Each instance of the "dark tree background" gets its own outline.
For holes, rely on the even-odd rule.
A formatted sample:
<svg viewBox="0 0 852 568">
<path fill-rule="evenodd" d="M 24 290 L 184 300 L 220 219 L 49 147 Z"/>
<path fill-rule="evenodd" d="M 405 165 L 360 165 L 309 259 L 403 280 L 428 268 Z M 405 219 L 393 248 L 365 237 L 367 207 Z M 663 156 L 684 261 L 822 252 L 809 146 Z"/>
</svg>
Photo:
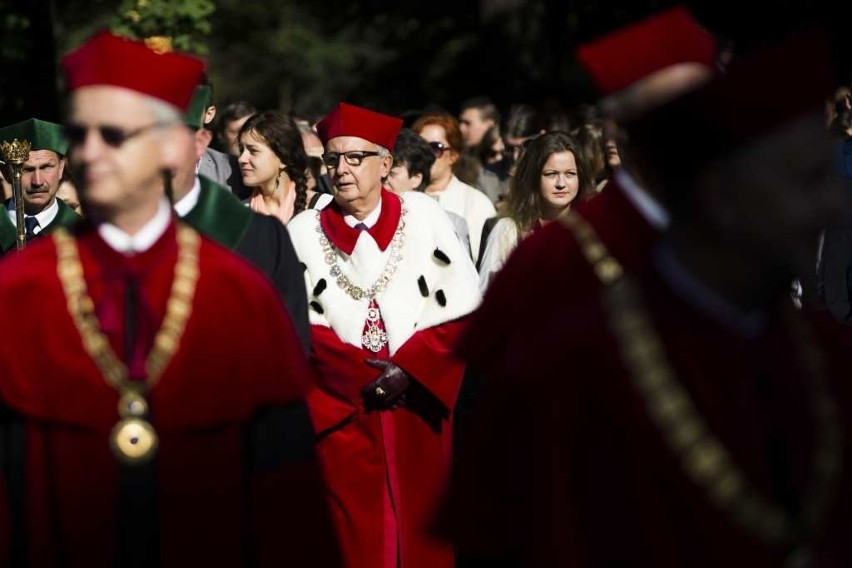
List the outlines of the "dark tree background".
<svg viewBox="0 0 852 568">
<path fill-rule="evenodd" d="M 187 45 L 206 58 L 218 105 L 244 98 L 260 108 L 276 108 L 311 117 L 321 116 L 339 99 L 398 114 L 434 105 L 456 112 L 459 102 L 473 95 L 490 95 L 502 108 L 514 102 L 549 103 L 569 107 L 592 98 L 571 56 L 577 44 L 676 3 L 662 0 L 403 0 L 392 2 L 373 0 L 216 0 L 212 14 L 192 10 L 193 0 L 32 0 L 22 1 L 0 0 L 0 28 L 3 71 L 0 75 L 0 125 L 33 116 L 61 121 L 62 84 L 58 72 L 58 58 L 100 27 L 128 30 L 128 6 L 143 15 L 154 10 L 167 20 L 173 15 L 175 2 L 191 8 L 181 15 L 183 28 L 210 29 L 209 35 L 196 34 Z M 711 31 L 731 40 L 740 53 L 763 45 L 790 30 L 816 21 L 828 25 L 838 39 L 837 65 L 841 81 L 848 82 L 849 50 L 844 41 L 850 13 L 845 3 L 830 8 L 828 0 L 720 0 L 713 2 L 684 2 Z M 783 86 L 767 86 L 769 95 Z M 140 33 L 152 31 L 139 24 Z"/>
</svg>

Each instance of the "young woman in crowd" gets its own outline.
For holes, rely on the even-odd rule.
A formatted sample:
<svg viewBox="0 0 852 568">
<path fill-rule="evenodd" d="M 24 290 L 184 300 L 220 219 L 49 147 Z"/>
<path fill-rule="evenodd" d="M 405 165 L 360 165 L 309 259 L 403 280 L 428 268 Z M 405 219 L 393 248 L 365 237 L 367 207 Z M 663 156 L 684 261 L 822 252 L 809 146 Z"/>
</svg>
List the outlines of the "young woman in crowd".
<svg viewBox="0 0 852 568">
<path fill-rule="evenodd" d="M 250 118 L 240 129 L 239 138 L 240 153 L 239 161 L 243 183 L 253 190 L 245 202 L 256 212 L 277 217 L 285 224 L 296 214 L 306 208 L 307 198 L 307 171 L 308 163 L 299 128 L 291 118 L 274 111 L 265 111 Z"/>
<path fill-rule="evenodd" d="M 569 209 L 572 203 L 585 199 L 595 193 L 595 182 L 590 165 L 586 160 L 577 140 L 565 132 L 547 132 L 528 142 L 512 176 L 505 211 L 490 233 L 480 265 L 480 284 L 483 291 L 520 240 Z"/>
</svg>

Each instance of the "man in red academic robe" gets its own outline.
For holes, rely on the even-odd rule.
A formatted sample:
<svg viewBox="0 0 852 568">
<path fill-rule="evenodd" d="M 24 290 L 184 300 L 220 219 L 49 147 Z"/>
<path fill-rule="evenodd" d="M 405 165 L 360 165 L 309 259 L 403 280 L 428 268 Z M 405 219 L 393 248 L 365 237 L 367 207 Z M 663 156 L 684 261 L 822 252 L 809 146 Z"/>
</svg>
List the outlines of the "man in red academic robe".
<svg viewBox="0 0 852 568">
<path fill-rule="evenodd" d="M 810 261 L 810 242 L 844 202 L 831 174 L 831 144 L 820 115 L 831 60 L 825 42 L 808 36 L 738 62 L 728 74 L 640 119 L 632 128 L 652 164 L 666 169 L 672 180 L 660 187 L 673 219 L 669 232 L 652 246 L 649 265 L 626 270 L 586 219 L 574 214 L 561 219 L 599 281 L 600 294 L 570 297 L 538 316 L 525 345 L 508 345 L 501 374 L 486 385 L 470 436 L 460 454 L 444 525 L 465 553 L 490 566 L 774 566 L 789 565 L 844 566 L 852 561 L 846 539 L 852 526 L 852 487 L 848 474 L 852 401 L 848 379 L 850 341 L 828 322 L 796 313 L 788 299 L 789 278 Z M 766 108 L 757 87 L 779 81 L 792 72 L 802 81 Z M 687 148 L 676 135 L 686 122 L 694 132 Z"/>
<path fill-rule="evenodd" d="M 287 225 L 297 252 L 304 263 L 312 327 L 313 362 L 317 383 L 307 399 L 319 438 L 317 450 L 329 490 L 329 499 L 347 566 L 370 568 L 453 566 L 453 547 L 428 535 L 427 526 L 448 475 L 451 461 L 452 415 L 464 366 L 450 351 L 466 319 L 479 302 L 476 272 L 445 214 L 435 201 L 414 191 L 399 197 L 381 186 L 391 167 L 391 151 L 402 121 L 372 111 L 342 103 L 317 125 L 334 188 L 334 200 L 325 209 L 302 212 Z"/>
<path fill-rule="evenodd" d="M 712 76 L 716 50 L 716 40 L 682 7 L 676 7 L 627 26 L 577 48 L 577 58 L 602 97 L 598 107 L 618 143 L 622 163 L 602 194 L 577 205 L 575 210 L 595 229 L 599 237 L 625 269 L 632 270 L 646 264 L 651 245 L 668 225 L 669 216 L 656 191 L 655 171 L 647 166 L 641 150 L 630 139 L 629 122 L 668 100 L 699 86 Z M 559 223 L 551 223 L 521 242 L 488 290 L 484 302 L 471 319 L 470 330 L 462 339 L 460 350 L 467 360 L 477 362 L 468 368 L 457 411 L 457 429 L 461 438 L 475 406 L 481 384 L 502 372 L 510 346 L 528 341 L 528 330 L 535 326 L 542 309 L 541 294 L 558 290 L 566 297 L 588 298 L 601 293 L 598 279 L 583 257 L 574 235 Z M 534 292 L 525 294 L 517 293 L 525 288 Z"/>
<path fill-rule="evenodd" d="M 103 32 L 63 59 L 70 97 L 69 162 L 79 184 L 88 219 L 70 232 L 63 229 L 4 260 L 0 273 L 0 294 L 5 300 L 0 316 L 0 406 L 3 442 L 0 446 L 0 564 L 7 566 L 308 566 L 333 564 L 334 539 L 322 496 L 322 486 L 312 449 L 312 429 L 303 399 L 309 370 L 293 328 L 276 293 L 262 275 L 232 253 L 176 221 L 163 189 L 163 171 L 177 167 L 181 146 L 190 142 L 181 117 L 204 68 L 200 59 L 177 54 L 158 54 L 143 45 Z"/>
</svg>

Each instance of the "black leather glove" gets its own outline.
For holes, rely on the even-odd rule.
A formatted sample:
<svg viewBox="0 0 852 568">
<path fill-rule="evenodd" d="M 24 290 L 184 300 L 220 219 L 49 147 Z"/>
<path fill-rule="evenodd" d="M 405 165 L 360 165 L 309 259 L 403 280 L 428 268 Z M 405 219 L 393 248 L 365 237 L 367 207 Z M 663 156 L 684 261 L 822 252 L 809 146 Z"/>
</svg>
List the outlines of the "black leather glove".
<svg viewBox="0 0 852 568">
<path fill-rule="evenodd" d="M 405 404 L 405 392 L 411 384 L 411 380 L 408 374 L 400 367 L 390 361 L 378 359 L 365 359 L 367 364 L 382 371 L 378 378 L 366 385 L 361 391 L 367 409 L 392 409 Z"/>
</svg>

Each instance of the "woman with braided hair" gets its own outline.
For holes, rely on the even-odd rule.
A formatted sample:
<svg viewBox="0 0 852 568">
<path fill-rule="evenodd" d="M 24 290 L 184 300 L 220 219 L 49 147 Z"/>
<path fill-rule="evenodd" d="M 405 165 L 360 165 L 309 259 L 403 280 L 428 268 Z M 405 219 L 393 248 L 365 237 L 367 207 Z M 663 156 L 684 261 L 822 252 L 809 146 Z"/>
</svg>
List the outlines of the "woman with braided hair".
<svg viewBox="0 0 852 568">
<path fill-rule="evenodd" d="M 242 127 L 239 134 L 239 162 L 243 183 L 253 190 L 245 202 L 253 211 L 276 217 L 286 224 L 293 216 L 306 208 L 307 200 L 307 177 L 308 159 L 302 143 L 301 133 L 293 120 L 280 112 L 265 111 L 251 117 Z"/>
</svg>

